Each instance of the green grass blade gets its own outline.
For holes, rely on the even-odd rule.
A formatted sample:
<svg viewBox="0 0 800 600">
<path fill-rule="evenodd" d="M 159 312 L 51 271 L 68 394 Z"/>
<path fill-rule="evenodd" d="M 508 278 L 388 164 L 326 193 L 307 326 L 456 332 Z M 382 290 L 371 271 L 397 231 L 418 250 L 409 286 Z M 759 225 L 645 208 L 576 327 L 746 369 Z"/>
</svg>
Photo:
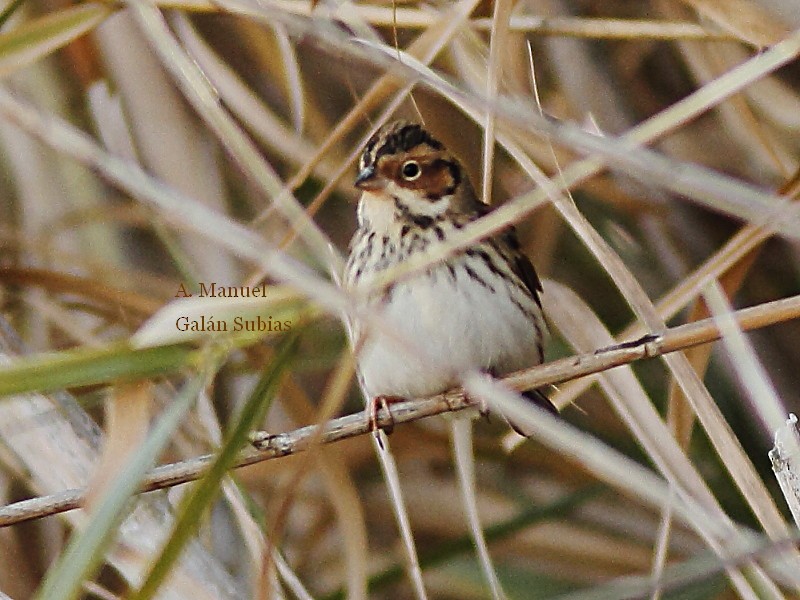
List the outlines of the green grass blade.
<svg viewBox="0 0 800 600">
<path fill-rule="evenodd" d="M 73 600 L 81 594 L 83 582 L 93 577 L 102 561 L 107 548 L 114 538 L 119 526 L 127 515 L 127 510 L 131 497 L 135 494 L 144 475 L 150 470 L 210 378 L 217 371 L 222 357 L 218 351 L 210 356 L 206 355 L 207 363 L 201 373 L 185 384 L 181 391 L 159 419 L 146 440 L 123 469 L 88 519 L 89 526 L 81 533 L 72 538 L 57 564 L 50 569 L 35 597 L 38 600 Z"/>
<path fill-rule="evenodd" d="M 88 32 L 103 21 L 114 11 L 111 7 L 99 4 L 84 4 L 56 12 L 33 20 L 0 35 L 0 77 L 6 76 L 46 56 Z"/>
<path fill-rule="evenodd" d="M 222 446 L 207 472 L 184 497 L 178 509 L 172 531 L 158 558 L 153 564 L 140 589 L 131 596 L 129 600 L 148 600 L 154 596 L 181 554 L 186 544 L 199 528 L 202 514 L 217 496 L 223 478 L 232 466 L 239 451 L 247 442 L 249 434 L 263 418 L 278 388 L 284 371 L 294 355 L 297 344 L 298 334 L 294 332 L 282 340 L 272 362 L 260 379 L 244 405 L 235 423 L 227 433 Z"/>
<path fill-rule="evenodd" d="M 296 300 L 296 293 L 285 290 L 270 290 L 270 298 L 242 299 L 223 298 L 172 303 L 159 311 L 128 342 L 112 344 L 103 348 L 80 348 L 16 358 L 11 363 L 0 365 L 0 397 L 33 391 L 47 392 L 66 388 L 151 378 L 173 374 L 183 368 L 196 366 L 202 354 L 199 344 L 213 334 L 219 340 L 220 334 L 176 330 L 176 317 L 199 318 L 199 314 L 213 314 L 217 322 L 228 322 L 230 334 L 222 334 L 229 347 L 243 347 L 253 344 L 267 336 L 277 335 L 288 330 L 245 331 L 236 329 L 237 318 L 244 323 L 261 316 L 271 324 L 300 327 L 315 316 L 315 310 Z"/>
<path fill-rule="evenodd" d="M 202 352 L 195 346 L 187 344 L 177 344 L 138 349 L 133 348 L 126 344 L 119 344 L 101 349 L 83 348 L 51 354 L 37 355 L 16 360 L 11 364 L 0 367 L 0 397 L 15 394 L 37 391 L 51 391 L 65 388 L 128 380 L 144 379 L 173 373 L 183 367 L 194 365 Z"/>
<path fill-rule="evenodd" d="M 0 28 L 2 28 L 5 24 L 13 15 L 17 10 L 26 0 L 12 0 L 0 13 Z"/>
</svg>

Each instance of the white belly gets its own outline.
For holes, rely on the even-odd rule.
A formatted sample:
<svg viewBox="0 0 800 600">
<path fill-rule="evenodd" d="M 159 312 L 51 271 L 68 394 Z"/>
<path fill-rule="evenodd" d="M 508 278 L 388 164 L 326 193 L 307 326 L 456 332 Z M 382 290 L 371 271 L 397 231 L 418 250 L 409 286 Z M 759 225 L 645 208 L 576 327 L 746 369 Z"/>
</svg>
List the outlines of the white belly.
<svg viewBox="0 0 800 600">
<path fill-rule="evenodd" d="M 513 302 L 505 286 L 495 280 L 495 293 L 469 278 L 461 265 L 462 259 L 451 262 L 456 275 L 456 282 L 445 266 L 395 286 L 388 300 L 381 309 L 384 322 L 414 346 L 410 354 L 391 337 L 375 332 L 367 338 L 359 355 L 359 369 L 369 396 L 385 395 L 409 398 L 433 395 L 458 385 L 461 374 L 473 369 L 488 370 L 500 375 L 540 363 L 539 337 L 544 325 L 537 326 Z M 537 316 L 537 321 L 541 324 L 539 308 L 531 298 L 516 293 L 514 298 Z M 481 273 L 491 284 L 493 275 L 487 271 Z"/>
</svg>

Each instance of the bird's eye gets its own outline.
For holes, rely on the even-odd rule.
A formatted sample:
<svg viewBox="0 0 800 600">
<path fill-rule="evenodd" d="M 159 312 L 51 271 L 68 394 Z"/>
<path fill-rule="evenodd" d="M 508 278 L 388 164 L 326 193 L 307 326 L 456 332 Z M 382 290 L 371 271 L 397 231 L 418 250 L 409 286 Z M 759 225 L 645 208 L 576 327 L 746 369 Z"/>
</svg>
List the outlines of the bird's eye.
<svg viewBox="0 0 800 600">
<path fill-rule="evenodd" d="M 417 179 L 421 174 L 421 170 L 418 161 L 410 160 L 405 162 L 402 166 L 401 172 L 404 179 L 408 181 L 413 181 Z"/>
</svg>

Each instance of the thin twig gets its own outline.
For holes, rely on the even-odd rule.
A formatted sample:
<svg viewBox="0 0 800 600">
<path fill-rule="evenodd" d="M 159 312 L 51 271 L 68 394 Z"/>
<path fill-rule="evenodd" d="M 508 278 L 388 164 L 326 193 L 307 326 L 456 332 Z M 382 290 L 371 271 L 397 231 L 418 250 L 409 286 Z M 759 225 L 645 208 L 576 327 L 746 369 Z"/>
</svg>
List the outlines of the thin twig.
<svg viewBox="0 0 800 600">
<path fill-rule="evenodd" d="M 712 318 L 670 328 L 664 333 L 594 352 L 566 357 L 516 373 L 503 381 L 516 390 L 532 389 L 581 377 L 637 361 L 688 348 L 720 339 L 720 331 Z M 289 432 L 265 436 L 260 444 L 262 449 L 248 449 L 234 462 L 237 468 L 301 452 L 307 449 L 316 440 L 325 444 L 371 433 L 368 410 L 328 421 L 320 435 L 317 425 L 306 426 Z M 475 403 L 457 390 L 429 398 L 392 404 L 391 415 L 382 410 L 378 415 L 378 427 L 415 421 L 431 416 L 475 407 Z M 18 502 L 0 508 L 0 528 L 82 507 L 86 489 L 72 489 L 59 493 Z M 800 295 L 739 310 L 733 314 L 741 329 L 746 331 L 800 318 Z M 211 454 L 157 467 L 145 478 L 140 493 L 171 487 L 198 479 L 215 457 Z"/>
</svg>

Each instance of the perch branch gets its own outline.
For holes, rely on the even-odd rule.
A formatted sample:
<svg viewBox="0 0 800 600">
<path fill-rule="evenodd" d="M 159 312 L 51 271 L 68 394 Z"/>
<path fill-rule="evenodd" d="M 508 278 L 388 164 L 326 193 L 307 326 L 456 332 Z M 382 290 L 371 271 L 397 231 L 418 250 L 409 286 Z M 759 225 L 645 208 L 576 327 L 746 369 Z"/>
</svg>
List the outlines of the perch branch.
<svg viewBox="0 0 800 600">
<path fill-rule="evenodd" d="M 720 332 L 711 318 L 671 328 L 658 335 L 650 335 L 640 339 L 590 353 L 571 356 L 543 364 L 509 376 L 504 381 L 515 390 L 526 390 L 575 379 L 641 360 L 715 341 L 720 338 Z M 454 390 L 434 397 L 397 403 L 391 406 L 391 416 L 380 410 L 377 421 L 379 427 L 414 421 L 442 413 L 460 411 L 476 405 L 459 390 Z M 0 527 L 80 508 L 86 493 L 86 489 L 71 489 L 60 493 L 17 502 L 0 508 Z M 317 427 L 312 425 L 273 435 L 265 434 L 260 441 L 260 449 L 248 448 L 241 453 L 235 464 L 237 468 L 301 452 L 317 441 Z M 734 315 L 742 330 L 751 330 L 791 320 L 800 317 L 800 295 L 737 310 Z M 140 489 L 142 493 L 170 487 L 198 479 L 214 458 L 210 454 L 157 467 L 149 473 Z M 320 443 L 326 444 L 366 434 L 371 431 L 368 412 L 359 412 L 326 422 L 319 438 Z"/>
</svg>

